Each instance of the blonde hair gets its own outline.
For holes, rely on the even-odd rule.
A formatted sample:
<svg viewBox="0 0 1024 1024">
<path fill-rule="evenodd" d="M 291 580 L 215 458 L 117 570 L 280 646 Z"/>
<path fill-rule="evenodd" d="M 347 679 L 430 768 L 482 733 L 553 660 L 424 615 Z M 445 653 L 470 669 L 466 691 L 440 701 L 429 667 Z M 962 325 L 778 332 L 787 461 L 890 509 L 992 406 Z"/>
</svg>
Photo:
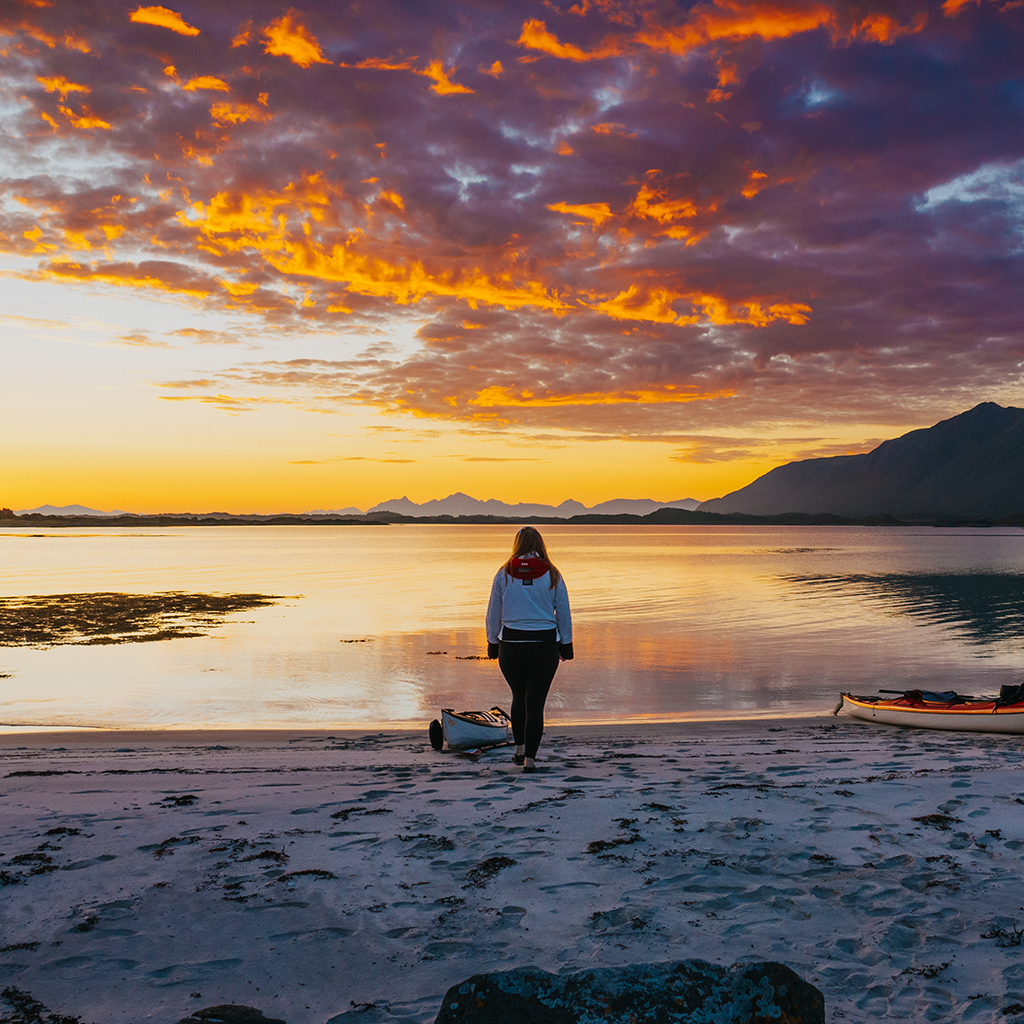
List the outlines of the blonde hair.
<svg viewBox="0 0 1024 1024">
<path fill-rule="evenodd" d="M 530 554 L 536 554 L 549 565 L 549 589 L 554 589 L 561 579 L 561 574 L 549 558 L 544 541 L 539 531 L 533 527 L 525 526 L 518 531 L 513 542 L 512 554 L 503 567 L 506 574 L 511 575 L 511 564 L 514 559 Z"/>
</svg>

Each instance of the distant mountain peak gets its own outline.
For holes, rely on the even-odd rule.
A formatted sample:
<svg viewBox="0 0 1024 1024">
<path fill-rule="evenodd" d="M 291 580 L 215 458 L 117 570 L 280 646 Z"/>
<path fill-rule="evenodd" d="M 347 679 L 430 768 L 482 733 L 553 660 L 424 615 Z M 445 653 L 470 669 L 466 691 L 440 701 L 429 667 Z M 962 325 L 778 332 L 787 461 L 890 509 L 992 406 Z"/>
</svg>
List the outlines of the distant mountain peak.
<svg viewBox="0 0 1024 1024">
<path fill-rule="evenodd" d="M 49 504 L 30 509 L 15 510 L 15 514 L 20 515 L 35 514 L 65 516 L 93 516 L 97 517 L 116 516 L 130 514 L 120 510 L 102 511 L 75 504 L 58 507 Z"/>
<path fill-rule="evenodd" d="M 334 509 L 317 509 L 304 512 L 303 515 L 310 516 L 326 515 L 337 516 L 363 515 L 361 509 L 350 507 Z"/>
</svg>

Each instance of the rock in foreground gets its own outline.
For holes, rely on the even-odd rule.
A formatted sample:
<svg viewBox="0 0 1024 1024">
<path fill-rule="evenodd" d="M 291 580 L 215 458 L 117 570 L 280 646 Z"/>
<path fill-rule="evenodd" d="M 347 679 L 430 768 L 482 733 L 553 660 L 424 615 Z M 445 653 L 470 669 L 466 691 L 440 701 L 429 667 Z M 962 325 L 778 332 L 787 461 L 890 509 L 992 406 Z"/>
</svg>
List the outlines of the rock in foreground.
<svg viewBox="0 0 1024 1024">
<path fill-rule="evenodd" d="M 823 993 L 783 965 L 775 962 L 737 964 L 728 969 L 698 959 L 590 970 L 560 977 L 531 967 L 473 976 L 448 990 L 434 1024 L 655 1024 L 825 1024 Z"/>
<path fill-rule="evenodd" d="M 286 1024 L 283 1020 L 265 1017 L 259 1009 L 243 1005 L 231 1004 L 219 1004 L 219 1005 L 194 1011 L 190 1016 L 182 1019 L 178 1024 Z"/>
</svg>

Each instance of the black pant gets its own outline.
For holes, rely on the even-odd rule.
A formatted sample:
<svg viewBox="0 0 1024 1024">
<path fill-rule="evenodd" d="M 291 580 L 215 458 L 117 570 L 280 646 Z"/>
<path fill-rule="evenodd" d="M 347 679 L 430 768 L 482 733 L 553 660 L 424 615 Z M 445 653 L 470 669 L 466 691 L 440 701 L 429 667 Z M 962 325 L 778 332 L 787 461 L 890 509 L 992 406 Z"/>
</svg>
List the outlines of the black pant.
<svg viewBox="0 0 1024 1024">
<path fill-rule="evenodd" d="M 516 745 L 525 745 L 525 756 L 531 758 L 536 756 L 544 728 L 543 714 L 545 702 L 559 662 L 558 644 L 554 642 L 501 642 L 499 646 L 499 667 L 512 692 L 511 721 Z"/>
</svg>

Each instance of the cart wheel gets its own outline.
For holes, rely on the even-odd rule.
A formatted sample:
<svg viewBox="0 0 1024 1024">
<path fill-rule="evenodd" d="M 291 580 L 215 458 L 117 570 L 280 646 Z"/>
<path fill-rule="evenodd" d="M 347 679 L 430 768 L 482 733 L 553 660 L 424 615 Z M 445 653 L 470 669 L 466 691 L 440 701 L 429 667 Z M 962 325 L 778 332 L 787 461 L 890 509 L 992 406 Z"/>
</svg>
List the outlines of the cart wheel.
<svg viewBox="0 0 1024 1024">
<path fill-rule="evenodd" d="M 435 719 L 430 723 L 429 730 L 429 737 L 432 748 L 437 751 L 442 751 L 444 743 L 444 735 L 441 723 Z"/>
</svg>

